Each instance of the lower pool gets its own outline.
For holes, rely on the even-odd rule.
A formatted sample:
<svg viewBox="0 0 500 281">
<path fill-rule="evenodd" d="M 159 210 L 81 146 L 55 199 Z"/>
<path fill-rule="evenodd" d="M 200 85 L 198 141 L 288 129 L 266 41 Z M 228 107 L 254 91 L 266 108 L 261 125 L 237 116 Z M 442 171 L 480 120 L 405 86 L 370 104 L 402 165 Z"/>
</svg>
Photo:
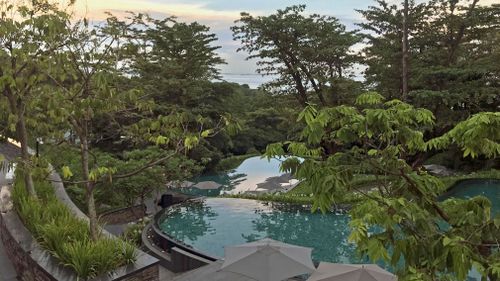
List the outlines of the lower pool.
<svg viewBox="0 0 500 281">
<path fill-rule="evenodd" d="M 203 200 L 189 202 L 169 208 L 159 223 L 161 230 L 176 239 L 185 243 L 200 251 L 216 257 L 224 257 L 224 246 L 235 245 L 250 242 L 267 237 L 287 243 L 313 248 L 312 256 L 314 260 L 347 263 L 365 262 L 355 254 L 355 246 L 346 240 L 350 233 L 348 215 L 331 213 L 325 214 L 311 212 L 309 207 L 243 199 L 223 198 L 207 198 Z"/>
<path fill-rule="evenodd" d="M 233 198 L 206 198 L 201 200 L 190 201 L 170 207 L 160 218 L 158 223 L 162 231 L 173 238 L 186 244 L 199 251 L 214 257 L 224 257 L 224 246 L 235 245 L 254 241 L 267 237 L 287 243 L 313 248 L 312 254 L 313 260 L 343 263 L 367 263 L 368 259 L 359 256 L 355 250 L 355 246 L 347 241 L 350 232 L 348 215 L 331 213 L 323 214 L 319 212 L 311 213 L 309 206 L 302 206 Z M 492 201 L 492 214 L 500 214 L 500 180 L 468 180 L 460 182 L 447 192 L 442 198 L 456 197 L 465 199 L 479 195 L 484 195 Z M 471 272 L 471 280 L 478 280 L 477 273 Z"/>
</svg>

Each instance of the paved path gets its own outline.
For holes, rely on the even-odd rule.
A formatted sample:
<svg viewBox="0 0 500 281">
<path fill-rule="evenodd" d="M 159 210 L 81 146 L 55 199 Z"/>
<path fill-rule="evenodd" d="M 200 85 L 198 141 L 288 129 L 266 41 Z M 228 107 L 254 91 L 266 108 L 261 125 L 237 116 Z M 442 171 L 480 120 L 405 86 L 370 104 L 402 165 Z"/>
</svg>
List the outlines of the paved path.
<svg viewBox="0 0 500 281">
<path fill-rule="evenodd" d="M 12 264 L 6 255 L 3 244 L 0 240 L 0 281 L 13 281 L 17 280 L 17 275 Z M 12 159 L 16 154 L 16 148 L 10 144 L 0 143 L 0 154 L 2 154 L 8 159 Z M 5 177 L 6 171 L 0 170 L 0 188 L 8 183 Z"/>
</svg>

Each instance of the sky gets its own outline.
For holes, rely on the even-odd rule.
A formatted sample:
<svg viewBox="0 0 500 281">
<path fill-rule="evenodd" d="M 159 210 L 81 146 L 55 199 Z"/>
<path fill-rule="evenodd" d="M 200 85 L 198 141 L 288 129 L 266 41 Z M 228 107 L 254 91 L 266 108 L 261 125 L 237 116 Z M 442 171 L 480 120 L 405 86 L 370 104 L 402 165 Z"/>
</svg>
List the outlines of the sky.
<svg viewBox="0 0 500 281">
<path fill-rule="evenodd" d="M 161 18 L 174 15 L 182 21 L 190 22 L 196 21 L 210 27 L 212 32 L 216 34 L 218 38 L 217 45 L 222 46 L 217 52 L 228 64 L 220 66 L 221 72 L 226 80 L 233 82 L 246 83 L 254 88 L 266 80 L 255 73 L 255 61 L 246 61 L 247 53 L 235 51 L 240 43 L 232 40 L 232 33 L 229 29 L 239 17 L 240 12 L 248 12 L 253 15 L 267 15 L 291 5 L 306 4 L 306 13 L 315 13 L 337 17 L 349 30 L 356 28 L 355 24 L 363 21 L 360 15 L 354 9 L 365 9 L 369 6 L 375 4 L 374 0 L 276 0 L 77 0 L 76 13 L 80 16 L 84 15 L 94 21 L 100 21 L 106 17 L 105 12 L 108 11 L 117 16 L 122 16 L 128 11 L 148 13 L 154 17 Z M 499 0 L 480 0 L 485 4 Z M 400 0 L 389 0 L 388 2 L 398 3 Z"/>
</svg>

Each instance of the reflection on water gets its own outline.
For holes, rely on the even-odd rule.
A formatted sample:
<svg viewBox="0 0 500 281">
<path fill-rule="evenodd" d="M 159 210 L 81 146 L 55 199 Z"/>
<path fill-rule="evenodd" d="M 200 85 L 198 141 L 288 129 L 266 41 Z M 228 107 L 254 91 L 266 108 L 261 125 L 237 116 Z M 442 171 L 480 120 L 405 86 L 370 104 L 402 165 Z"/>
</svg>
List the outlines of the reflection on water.
<svg viewBox="0 0 500 281">
<path fill-rule="evenodd" d="M 288 182 L 289 179 L 286 174 L 280 171 L 280 165 L 283 160 L 273 159 L 268 160 L 257 156 L 246 159 L 239 167 L 234 170 L 223 173 L 203 175 L 191 180 L 195 183 L 206 181 L 213 181 L 222 185 L 220 188 L 212 190 L 201 190 L 193 187 L 180 189 L 181 192 L 194 195 L 212 197 L 227 193 L 233 194 L 247 192 L 260 192 L 268 190 L 273 190 L 280 187 L 280 183 L 284 182 Z"/>
<path fill-rule="evenodd" d="M 168 218 L 168 233 L 180 241 L 185 241 L 196 240 L 197 237 L 216 232 L 215 228 L 210 228 L 209 219 L 215 217 L 219 214 L 216 213 L 202 201 L 192 201 L 187 204 L 183 204 L 182 207 L 178 206 L 174 208 L 169 208 L 164 216 Z M 165 226 L 159 225 L 163 228 Z"/>
<path fill-rule="evenodd" d="M 355 253 L 354 245 L 348 243 L 347 238 L 350 231 L 348 225 L 349 219 L 347 215 L 311 213 L 309 209 L 295 206 L 241 199 L 213 198 L 206 200 L 202 203 L 189 203 L 174 207 L 172 212 L 160 224 L 161 229 L 166 233 L 203 252 L 220 257 L 224 256 L 224 245 L 235 245 L 253 241 L 267 237 L 288 243 L 313 248 L 313 259 L 320 261 L 341 262 L 345 263 L 366 262 L 359 259 Z"/>
</svg>

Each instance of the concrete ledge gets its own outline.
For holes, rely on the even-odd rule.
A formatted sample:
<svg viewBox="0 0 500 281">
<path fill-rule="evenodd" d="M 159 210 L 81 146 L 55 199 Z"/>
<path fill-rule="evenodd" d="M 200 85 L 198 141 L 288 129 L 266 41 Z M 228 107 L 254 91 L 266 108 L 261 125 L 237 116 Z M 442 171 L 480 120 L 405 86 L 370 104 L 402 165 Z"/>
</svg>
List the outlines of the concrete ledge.
<svg viewBox="0 0 500 281">
<path fill-rule="evenodd" d="M 58 261 L 47 251 L 41 248 L 25 227 L 14 210 L 0 215 L 0 234 L 7 256 L 11 261 L 18 275 L 19 280 L 35 280 L 39 281 L 68 280 L 77 280 L 76 274 L 67 268 L 60 266 Z"/>
<path fill-rule="evenodd" d="M 101 281 L 107 280 L 136 280 L 154 281 L 159 280 L 159 268 L 158 270 L 159 260 L 136 248 L 137 258 L 136 263 L 121 267 L 111 274 L 111 278 L 107 276 L 94 279 Z M 81 219 L 88 221 L 88 217 L 75 205 L 66 192 L 60 176 L 56 173 L 52 172 L 49 177 L 53 185 L 56 197 L 70 209 L 75 215 Z M 101 229 L 103 234 L 111 237 L 115 237 L 105 229 Z"/>
<path fill-rule="evenodd" d="M 166 268 L 176 273 L 188 271 L 205 265 L 214 261 L 219 260 L 219 257 L 211 256 L 197 250 L 188 245 L 169 236 L 162 232 L 157 223 L 169 208 L 167 208 L 155 214 L 152 222 L 143 230 L 142 237 L 143 245 L 147 248 L 150 253 L 160 259 L 160 264 Z M 202 198 L 196 198 L 190 200 L 197 200 Z M 176 201 L 180 203 L 184 201 Z"/>
<path fill-rule="evenodd" d="M 37 242 L 20 219 L 15 211 L 12 210 L 5 213 L 0 213 L 0 236 L 6 253 L 13 265 L 21 280 L 47 281 L 62 280 L 79 280 L 74 271 L 67 267 L 61 265 L 59 260 L 54 257 Z M 135 263 L 120 267 L 114 271 L 92 279 L 98 281 L 106 281 L 117 280 L 130 281 L 134 280 L 155 281 L 159 281 L 159 260 L 137 249 L 136 250 L 137 258 Z M 88 217 L 80 210 L 76 206 L 70 199 L 63 187 L 60 177 L 55 173 L 51 173 L 50 178 L 53 182 L 53 184 L 57 198 L 62 202 L 73 212 L 76 217 L 88 221 Z M 109 232 L 102 230 L 103 234 L 109 236 L 113 236 Z"/>
<path fill-rule="evenodd" d="M 198 268 L 208 264 L 212 263 L 213 261 L 196 255 L 189 252 L 183 250 L 177 247 L 173 247 L 171 250 L 172 264 L 172 272 L 182 272 Z"/>
</svg>

